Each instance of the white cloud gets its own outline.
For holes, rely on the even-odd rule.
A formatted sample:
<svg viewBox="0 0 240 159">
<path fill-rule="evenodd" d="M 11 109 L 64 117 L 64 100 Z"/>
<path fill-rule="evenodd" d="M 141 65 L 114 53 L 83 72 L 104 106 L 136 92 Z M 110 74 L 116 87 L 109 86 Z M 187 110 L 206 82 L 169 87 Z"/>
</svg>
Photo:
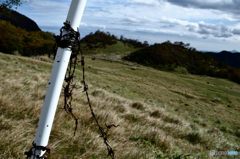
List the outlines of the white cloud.
<svg viewBox="0 0 240 159">
<path fill-rule="evenodd" d="M 105 25 L 93 24 L 89 26 L 92 27 L 99 28 L 100 29 L 101 28 L 105 30 L 106 30 L 106 26 Z"/>
<path fill-rule="evenodd" d="M 144 0 L 127 0 L 125 6 L 132 5 L 138 6 L 151 7 L 155 7 L 160 5 L 160 2 L 156 0 L 146 0 L 148 1 Z"/>
<path fill-rule="evenodd" d="M 80 25 L 81 26 L 85 26 L 85 27 L 89 26 L 85 23 L 81 22 Z"/>
<path fill-rule="evenodd" d="M 36 12 L 38 12 L 42 14 L 61 14 L 61 12 L 67 12 L 69 7 L 69 1 L 68 3 L 59 1 L 42 0 L 30 0 L 27 2 L 30 8 L 31 7 Z"/>
</svg>

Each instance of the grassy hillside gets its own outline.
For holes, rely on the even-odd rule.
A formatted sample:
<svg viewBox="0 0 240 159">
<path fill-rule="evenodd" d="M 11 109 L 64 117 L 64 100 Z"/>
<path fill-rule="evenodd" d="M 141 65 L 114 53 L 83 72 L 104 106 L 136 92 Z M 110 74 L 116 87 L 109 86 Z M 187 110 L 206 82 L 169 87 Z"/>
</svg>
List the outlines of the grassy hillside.
<svg viewBox="0 0 240 159">
<path fill-rule="evenodd" d="M 216 150 L 223 151 L 234 150 L 239 152 L 240 140 L 240 85 L 227 80 L 186 74 L 172 73 L 156 70 L 152 68 L 141 66 L 136 66 L 136 70 L 132 70 L 132 66 L 126 65 L 122 63 L 111 62 L 100 60 L 91 60 L 91 57 L 86 57 L 86 80 L 89 86 L 90 96 L 94 110 L 101 124 L 118 124 L 121 126 L 110 130 L 109 142 L 115 150 L 116 158 L 123 159 L 144 158 L 142 159 L 157 158 L 172 158 L 181 154 L 191 154 L 193 158 L 210 158 L 209 153 L 210 150 Z M 0 53 L 0 142 L 0 158 L 14 159 L 23 157 L 24 152 L 29 150 L 34 139 L 35 134 L 53 62 L 46 57 L 42 56 L 31 58 L 10 55 Z M 79 127 L 75 137 L 73 136 L 74 128 L 74 122 L 69 115 L 64 112 L 63 108 L 63 98 L 61 97 L 59 103 L 48 147 L 52 150 L 49 158 L 56 159 L 83 158 L 89 159 L 93 155 L 97 158 L 106 158 L 107 152 L 102 140 L 99 137 L 98 129 L 92 118 L 87 105 L 87 100 L 81 89 L 74 92 L 74 112 L 79 119 Z M 77 71 L 77 79 L 75 80 L 80 86 L 81 74 L 80 66 Z"/>
<path fill-rule="evenodd" d="M 120 41 L 116 41 L 118 42 L 116 44 L 108 45 L 104 46 L 106 47 L 101 47 L 89 49 L 85 49 L 84 52 L 88 54 L 114 54 L 123 55 L 121 56 L 127 55 L 132 52 L 139 50 L 141 48 L 135 48 L 132 46 L 127 45 Z M 83 43 L 83 49 L 86 45 L 86 43 Z"/>
</svg>

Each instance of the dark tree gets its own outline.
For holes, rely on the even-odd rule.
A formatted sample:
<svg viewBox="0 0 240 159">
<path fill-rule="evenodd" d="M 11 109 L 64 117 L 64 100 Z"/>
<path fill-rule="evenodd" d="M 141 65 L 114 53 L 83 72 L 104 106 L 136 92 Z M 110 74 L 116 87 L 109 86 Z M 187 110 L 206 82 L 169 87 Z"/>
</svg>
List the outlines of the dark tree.
<svg viewBox="0 0 240 159">
<path fill-rule="evenodd" d="M 0 3 L 0 16 L 5 13 L 6 15 L 6 13 L 8 14 L 10 13 L 12 8 L 15 7 L 15 9 L 23 3 L 23 0 L 1 0 Z"/>
<path fill-rule="evenodd" d="M 144 43 L 144 47 L 149 47 L 148 41 L 144 41 L 143 45 Z"/>
<path fill-rule="evenodd" d="M 16 8 L 22 4 L 22 0 L 2 0 L 4 1 L 0 2 L 0 7 L 3 8 L 7 8 L 12 9 L 10 8 L 14 7 Z"/>
<path fill-rule="evenodd" d="M 122 34 L 120 37 L 120 41 L 124 41 L 124 38 Z"/>
</svg>

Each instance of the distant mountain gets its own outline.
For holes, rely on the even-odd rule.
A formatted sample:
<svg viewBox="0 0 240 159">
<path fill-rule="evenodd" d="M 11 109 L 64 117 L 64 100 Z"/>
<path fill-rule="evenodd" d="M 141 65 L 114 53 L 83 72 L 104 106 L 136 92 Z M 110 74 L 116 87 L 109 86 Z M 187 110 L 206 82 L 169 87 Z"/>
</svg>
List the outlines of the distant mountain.
<svg viewBox="0 0 240 159">
<path fill-rule="evenodd" d="M 211 55 L 213 59 L 219 62 L 222 62 L 226 64 L 227 65 L 234 67 L 240 67 L 240 53 L 234 52 L 236 53 L 234 53 L 227 51 L 223 51 L 219 53 L 205 52 L 210 55 Z"/>
<path fill-rule="evenodd" d="M 236 51 L 237 50 L 233 50 L 229 52 L 234 53 L 240 53 L 240 52 Z"/>
<path fill-rule="evenodd" d="M 209 51 L 205 50 L 198 50 L 204 53 L 221 53 L 218 51 L 211 51 L 207 50 Z M 226 52 L 235 53 L 240 53 L 240 52 L 236 50 L 231 50 L 233 51 L 228 51 Z M 227 50 L 222 50 L 225 51 Z"/>
<path fill-rule="evenodd" d="M 26 30 L 27 31 L 41 31 L 41 30 L 35 22 L 29 18 L 17 12 L 12 10 L 8 10 L 7 12 L 1 8 L 0 9 L 0 20 L 8 21 L 13 25 L 17 27 L 19 27 Z"/>
</svg>

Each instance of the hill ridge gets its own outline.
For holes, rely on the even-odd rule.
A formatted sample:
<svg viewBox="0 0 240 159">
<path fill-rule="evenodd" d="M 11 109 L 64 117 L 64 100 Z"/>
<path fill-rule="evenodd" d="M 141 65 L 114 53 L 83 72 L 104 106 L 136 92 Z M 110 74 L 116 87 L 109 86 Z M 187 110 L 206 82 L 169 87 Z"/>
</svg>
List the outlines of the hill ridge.
<svg viewBox="0 0 240 159">
<path fill-rule="evenodd" d="M 27 31 L 41 31 L 41 30 L 37 24 L 36 22 L 24 15 L 16 11 L 12 10 L 5 8 L 4 11 L 1 7 L 0 9 L 0 20 L 8 21 L 13 25 L 17 27 L 19 27 L 26 30 Z M 7 11 L 5 10 L 7 9 Z"/>
</svg>

